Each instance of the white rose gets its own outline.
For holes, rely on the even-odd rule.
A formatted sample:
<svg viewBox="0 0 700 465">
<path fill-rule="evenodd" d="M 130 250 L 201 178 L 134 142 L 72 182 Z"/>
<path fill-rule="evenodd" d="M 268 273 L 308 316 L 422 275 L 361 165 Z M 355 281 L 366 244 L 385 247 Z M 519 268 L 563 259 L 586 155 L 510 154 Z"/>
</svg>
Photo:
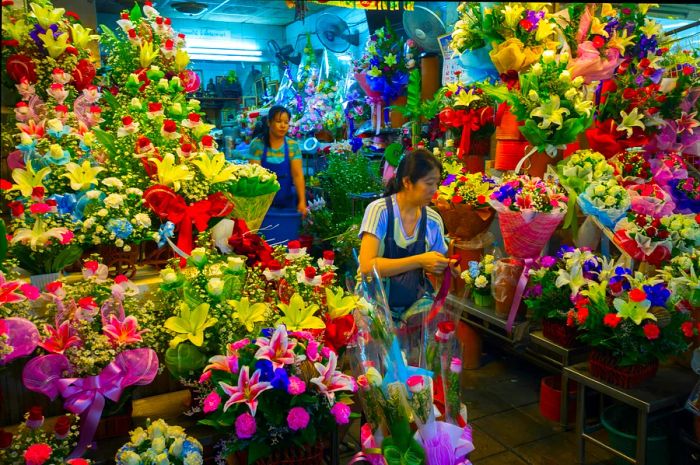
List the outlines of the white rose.
<svg viewBox="0 0 700 465">
<path fill-rule="evenodd" d="M 99 190 L 91 190 L 87 192 L 86 195 L 88 199 L 98 199 L 101 193 Z"/>
<path fill-rule="evenodd" d="M 109 194 L 104 200 L 104 204 L 109 208 L 118 208 L 122 206 L 123 204 L 124 199 L 122 195 L 118 194 Z"/>
<path fill-rule="evenodd" d="M 166 268 L 162 270 L 161 269 L 160 276 L 164 283 L 172 283 L 176 281 L 178 277 L 176 272 L 170 268 Z"/>
<path fill-rule="evenodd" d="M 152 225 L 150 217 L 146 214 L 142 213 L 137 213 L 134 218 L 137 224 L 145 228 L 149 228 Z"/>
<path fill-rule="evenodd" d="M 161 436 L 162 437 L 157 437 L 152 440 L 151 448 L 157 453 L 160 453 L 164 451 L 166 447 L 166 444 L 165 437 Z"/>
<path fill-rule="evenodd" d="M 132 451 L 124 451 L 118 459 L 121 465 L 141 465 L 141 460 L 139 455 Z"/>
<path fill-rule="evenodd" d="M 555 57 L 555 52 L 552 50 L 545 50 L 542 54 L 542 59 L 544 63 L 550 63 L 554 61 Z"/>
<path fill-rule="evenodd" d="M 108 214 L 108 212 L 105 208 L 101 208 L 97 213 L 98 216 L 103 217 L 107 216 Z"/>
<path fill-rule="evenodd" d="M 484 288 L 488 285 L 488 281 L 486 277 L 482 275 L 480 275 L 475 279 L 475 283 L 476 287 L 480 288 Z"/>
<path fill-rule="evenodd" d="M 171 445 L 169 449 L 169 454 L 173 456 L 178 457 L 181 455 L 184 441 L 184 438 L 177 438 Z"/>
<path fill-rule="evenodd" d="M 140 426 L 131 432 L 130 435 L 131 444 L 135 447 L 140 446 L 147 438 L 146 432 Z"/>
<path fill-rule="evenodd" d="M 224 281 L 219 278 L 211 278 L 207 284 L 207 291 L 212 295 L 217 296 L 222 294 L 224 287 Z"/>
<path fill-rule="evenodd" d="M 121 239 L 117 239 L 115 242 L 115 246 L 120 248 L 124 246 L 124 241 Z"/>
<path fill-rule="evenodd" d="M 123 182 L 117 178 L 115 177 L 109 177 L 102 180 L 102 184 L 106 186 L 118 188 L 122 188 L 123 186 Z"/>
</svg>

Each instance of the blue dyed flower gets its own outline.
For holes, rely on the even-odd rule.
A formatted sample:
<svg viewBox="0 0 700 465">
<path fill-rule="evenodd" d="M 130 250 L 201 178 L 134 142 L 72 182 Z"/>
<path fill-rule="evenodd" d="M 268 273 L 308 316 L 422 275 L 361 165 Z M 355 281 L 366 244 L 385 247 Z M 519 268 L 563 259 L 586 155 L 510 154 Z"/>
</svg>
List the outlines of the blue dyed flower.
<svg viewBox="0 0 700 465">
<path fill-rule="evenodd" d="M 664 307 L 671 294 L 669 290 L 666 287 L 665 283 L 659 283 L 654 285 L 644 285 L 643 288 L 647 296 L 647 298 L 651 303 L 652 306 L 657 306 Z"/>
<path fill-rule="evenodd" d="M 24 157 L 26 163 L 29 157 L 31 157 L 36 154 L 36 150 L 37 142 L 36 140 L 32 138 L 29 143 L 17 145 L 16 148 L 21 151 Z"/>
<path fill-rule="evenodd" d="M 273 328 L 265 328 L 261 330 L 261 332 L 262 336 L 270 339 L 273 333 Z"/>
<path fill-rule="evenodd" d="M 72 213 L 75 220 L 79 220 L 83 219 L 84 215 L 84 211 L 87 206 L 92 202 L 102 203 L 103 199 L 107 196 L 103 192 L 99 192 L 99 194 L 96 198 L 92 199 L 84 194 L 78 199 L 76 204 Z"/>
<path fill-rule="evenodd" d="M 470 261 L 468 262 L 469 270 L 469 274 L 472 279 L 475 279 L 479 274 L 479 263 L 475 261 Z"/>
<path fill-rule="evenodd" d="M 562 259 L 566 253 L 570 253 L 575 251 L 575 248 L 571 246 L 567 245 L 563 245 L 558 251 L 556 255 L 558 259 Z"/>
<path fill-rule="evenodd" d="M 166 239 L 174 236 L 174 232 L 175 226 L 173 222 L 169 221 L 161 225 L 159 229 L 159 234 L 160 238 L 158 242 L 158 247 L 161 248 L 167 243 Z"/>
<path fill-rule="evenodd" d="M 127 239 L 131 235 L 133 231 L 133 227 L 129 221 L 120 217 L 119 219 L 110 219 L 107 224 L 107 229 L 121 239 Z"/>
<path fill-rule="evenodd" d="M 63 195 L 59 194 L 50 195 L 49 199 L 56 201 L 57 210 L 59 214 L 72 214 L 75 209 L 77 204 L 77 200 L 75 195 L 71 193 Z"/>
<path fill-rule="evenodd" d="M 456 175 L 454 174 L 449 174 L 442 183 L 441 185 L 446 186 L 447 186 L 456 181 Z"/>
<path fill-rule="evenodd" d="M 275 372 L 273 368 L 272 362 L 268 360 L 258 360 L 255 365 L 255 369 L 260 371 L 260 381 L 269 382 L 275 376 Z"/>
<path fill-rule="evenodd" d="M 273 387 L 273 388 L 281 390 L 286 392 L 289 385 L 289 378 L 287 373 L 284 368 L 278 368 L 274 370 L 274 375 L 270 381 Z"/>
<path fill-rule="evenodd" d="M 195 453 L 196 454 L 201 455 L 202 451 L 202 447 L 199 443 L 195 441 L 191 441 L 190 439 L 186 439 L 183 443 L 182 448 L 181 457 L 185 457 L 191 453 Z"/>
<path fill-rule="evenodd" d="M 54 129 L 47 129 L 47 133 L 53 137 L 59 140 L 64 136 L 70 134 L 71 130 L 70 126 L 63 126 L 61 130 L 59 131 L 58 131 Z"/>
</svg>

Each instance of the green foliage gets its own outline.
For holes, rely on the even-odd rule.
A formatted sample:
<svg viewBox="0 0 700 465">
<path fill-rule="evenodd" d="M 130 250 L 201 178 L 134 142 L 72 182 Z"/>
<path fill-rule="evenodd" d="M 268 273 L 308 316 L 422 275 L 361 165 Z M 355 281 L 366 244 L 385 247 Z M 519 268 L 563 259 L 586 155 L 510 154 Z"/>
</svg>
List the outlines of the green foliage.
<svg viewBox="0 0 700 465">
<path fill-rule="evenodd" d="M 12 247 L 11 251 L 13 256 L 18 259 L 20 266 L 32 274 L 42 274 L 59 272 L 79 259 L 82 253 L 82 249 L 77 245 L 73 244 L 60 247 L 48 247 L 38 250 L 33 250 L 28 246 L 19 244 Z"/>
<path fill-rule="evenodd" d="M 352 203 L 348 195 L 354 193 L 377 192 L 382 191 L 383 187 L 377 171 L 369 160 L 361 154 L 345 153 L 331 153 L 328 157 L 329 162 L 326 170 L 319 174 L 320 185 L 324 190 L 325 195 L 334 214 L 338 218 L 349 218 L 352 213 Z"/>
<path fill-rule="evenodd" d="M 536 286 L 541 286 L 541 295 L 526 297 L 524 300 L 529 310 L 532 310 L 532 319 L 535 320 L 545 319 L 566 320 L 568 310 L 572 307 L 571 298 L 571 290 L 569 286 L 556 287 L 557 272 L 553 269 L 549 269 L 542 275 L 532 275 L 529 282 L 530 289 Z"/>
</svg>

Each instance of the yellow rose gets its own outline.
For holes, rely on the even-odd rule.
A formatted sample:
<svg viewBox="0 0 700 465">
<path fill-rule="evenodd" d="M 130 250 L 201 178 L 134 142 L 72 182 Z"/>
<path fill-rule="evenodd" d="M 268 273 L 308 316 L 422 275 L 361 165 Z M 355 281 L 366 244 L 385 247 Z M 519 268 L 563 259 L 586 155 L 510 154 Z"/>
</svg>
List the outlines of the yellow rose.
<svg viewBox="0 0 700 465">
<path fill-rule="evenodd" d="M 521 71 L 538 60 L 543 50 L 543 46 L 530 47 L 526 47 L 519 39 L 511 38 L 499 44 L 496 44 L 489 54 L 493 62 L 499 73 L 504 73 L 510 70 Z"/>
</svg>

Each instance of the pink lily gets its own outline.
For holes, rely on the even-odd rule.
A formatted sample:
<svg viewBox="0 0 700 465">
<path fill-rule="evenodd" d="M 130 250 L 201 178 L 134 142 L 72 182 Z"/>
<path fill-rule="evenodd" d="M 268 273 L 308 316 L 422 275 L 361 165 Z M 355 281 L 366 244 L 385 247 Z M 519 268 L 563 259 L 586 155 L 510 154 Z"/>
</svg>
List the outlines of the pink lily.
<svg viewBox="0 0 700 465">
<path fill-rule="evenodd" d="M 50 335 L 41 342 L 38 345 L 51 353 L 63 354 L 65 350 L 71 347 L 80 345 L 81 341 L 79 337 L 75 335 L 72 327 L 70 326 L 69 321 L 65 321 L 55 328 L 50 325 L 45 325 L 44 329 Z"/>
<path fill-rule="evenodd" d="M 284 325 L 280 325 L 275 330 L 271 338 L 261 337 L 257 338 L 256 343 L 259 347 L 254 357 L 259 360 L 269 360 L 272 364 L 274 369 L 281 368 L 288 364 L 293 364 L 295 360 L 293 349 L 296 345 L 296 340 L 289 341 L 287 332 Z"/>
<path fill-rule="evenodd" d="M 335 399 L 335 392 L 340 391 L 347 391 L 354 392 L 356 389 L 356 384 L 351 376 L 346 375 L 341 372 L 336 370 L 337 364 L 337 355 L 331 351 L 329 355 L 328 365 L 326 366 L 319 362 L 314 364 L 321 376 L 313 378 L 310 381 L 318 386 L 319 391 L 326 396 L 332 404 Z"/>
<path fill-rule="evenodd" d="M 219 383 L 224 392 L 230 396 L 224 405 L 223 411 L 226 412 L 229 407 L 234 404 L 244 402 L 249 408 L 252 416 L 255 416 L 258 403 L 257 397 L 263 392 L 272 388 L 271 382 L 260 382 L 259 379 L 261 374 L 261 370 L 256 370 L 253 375 L 249 378 L 249 366 L 244 366 L 241 370 L 239 377 L 237 386 L 232 386 L 222 382 Z"/>
<path fill-rule="evenodd" d="M 0 271 L 0 304 L 4 304 L 15 303 L 23 301 L 26 299 L 25 295 L 21 294 L 19 291 L 23 283 L 20 281 L 6 281 L 3 273 Z"/>
<path fill-rule="evenodd" d="M 108 338 L 113 345 L 118 346 L 141 342 L 142 340 L 141 334 L 147 330 L 138 331 L 138 324 L 137 319 L 133 316 L 129 316 L 120 321 L 115 315 L 110 315 L 109 324 L 103 326 L 103 332 Z"/>
<path fill-rule="evenodd" d="M 694 132 L 694 128 L 700 126 L 700 122 L 694 118 L 698 112 L 689 113 L 683 112 L 680 118 L 676 120 L 679 128 L 678 133 L 686 131 L 691 134 L 695 133 Z"/>
<path fill-rule="evenodd" d="M 237 355 L 231 354 L 226 355 L 220 355 L 214 356 L 209 359 L 210 364 L 205 367 L 204 370 L 206 372 L 210 370 L 217 370 L 232 373 L 238 373 L 239 369 L 238 359 Z"/>
</svg>

